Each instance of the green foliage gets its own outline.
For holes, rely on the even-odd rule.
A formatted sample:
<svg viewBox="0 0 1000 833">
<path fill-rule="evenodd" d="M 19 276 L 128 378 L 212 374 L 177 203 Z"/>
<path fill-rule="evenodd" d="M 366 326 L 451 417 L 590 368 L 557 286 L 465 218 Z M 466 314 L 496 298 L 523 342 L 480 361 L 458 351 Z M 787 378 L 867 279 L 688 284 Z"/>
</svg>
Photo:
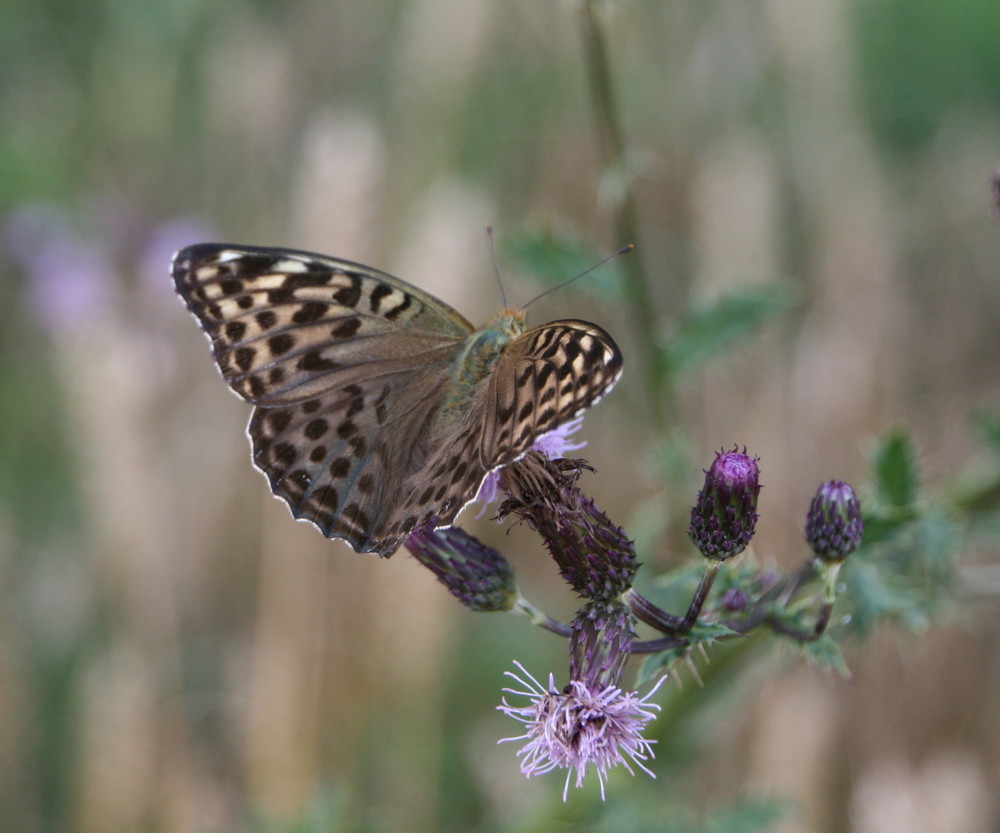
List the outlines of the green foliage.
<svg viewBox="0 0 1000 833">
<path fill-rule="evenodd" d="M 1000 411 L 984 409 L 976 415 L 976 423 L 980 434 L 988 446 L 996 455 L 1000 455 Z"/>
<path fill-rule="evenodd" d="M 552 288 L 591 269 L 609 255 L 595 247 L 584 238 L 549 228 L 540 227 L 523 229 L 504 235 L 500 248 L 501 261 L 524 273 L 534 275 L 546 288 Z M 623 281 L 616 258 L 596 269 L 582 280 L 573 284 L 575 288 L 601 298 L 619 301 L 623 298 Z M 619 257 L 631 256 L 627 252 Z"/>
<path fill-rule="evenodd" d="M 251 821 L 249 829 L 250 833 L 376 833 L 384 828 L 352 818 L 347 797 L 343 789 L 335 787 L 326 787 L 318 790 L 312 801 L 306 806 L 299 817 L 294 819 L 278 819 L 261 814 Z"/>
<path fill-rule="evenodd" d="M 691 630 L 686 644 L 650 655 L 643 663 L 638 672 L 635 685 L 640 688 L 676 666 L 678 662 L 686 659 L 690 656 L 699 656 L 704 651 L 716 644 L 722 638 L 737 635 L 734 631 L 725 625 L 717 622 L 698 622 Z"/>
<path fill-rule="evenodd" d="M 886 145 L 894 150 L 909 152 L 924 148 L 935 136 L 947 113 L 959 107 L 973 108 L 1000 105 L 1000 60 L 997 45 L 1000 40 L 1000 5 L 993 0 L 958 0 L 949 3 L 938 0 L 856 0 L 852 10 L 855 50 L 860 70 L 858 77 L 874 130 Z"/>
<path fill-rule="evenodd" d="M 803 656 L 814 665 L 832 670 L 844 679 L 850 679 L 850 673 L 840 644 L 828 633 L 813 641 L 803 643 L 801 648 Z"/>
<path fill-rule="evenodd" d="M 779 280 L 768 283 L 741 287 L 720 297 L 709 304 L 688 310 L 676 323 L 672 333 L 664 339 L 661 345 L 660 358 L 664 365 L 661 369 L 666 375 L 679 376 L 696 371 L 709 361 L 737 348 L 762 330 L 764 326 L 791 308 L 795 304 L 796 294 L 790 284 Z"/>
<path fill-rule="evenodd" d="M 628 801 L 611 801 L 595 824 L 584 828 L 573 827 L 581 833 L 764 833 L 774 829 L 778 822 L 786 820 L 789 814 L 788 804 L 776 799 L 752 798 L 727 804 L 705 812 L 697 812 L 682 805 L 673 805 L 665 808 L 662 801 L 644 800 L 633 792 Z"/>
<path fill-rule="evenodd" d="M 910 506 L 916 501 L 919 481 L 919 468 L 917 456 L 909 432 L 902 428 L 898 428 L 891 431 L 878 442 L 873 456 L 876 496 L 883 511 L 901 510 Z"/>
</svg>

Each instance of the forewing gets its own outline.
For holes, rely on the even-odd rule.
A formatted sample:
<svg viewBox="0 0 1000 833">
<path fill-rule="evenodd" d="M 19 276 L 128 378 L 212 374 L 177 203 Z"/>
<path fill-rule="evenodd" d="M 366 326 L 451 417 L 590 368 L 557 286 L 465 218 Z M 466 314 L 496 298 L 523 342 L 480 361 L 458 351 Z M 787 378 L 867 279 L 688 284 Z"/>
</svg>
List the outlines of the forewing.
<svg viewBox="0 0 1000 833">
<path fill-rule="evenodd" d="M 541 435 L 572 419 L 599 401 L 617 383 L 622 371 L 622 354 L 608 332 L 591 323 L 574 320 L 561 320 L 531 329 L 513 340 L 502 354 L 490 383 L 487 396 L 492 405 L 484 412 L 484 430 L 481 444 L 482 466 L 488 470 L 514 461 L 528 450 Z"/>
<path fill-rule="evenodd" d="M 473 331 L 472 325 L 450 306 L 393 276 L 350 262 L 296 250 L 247 247 L 222 244 L 200 244 L 183 249 L 174 257 L 173 272 L 176 289 L 211 341 L 216 361 L 228 385 L 243 398 L 258 405 L 273 406 L 301 403 L 391 369 L 419 369 L 437 364 Z"/>
</svg>

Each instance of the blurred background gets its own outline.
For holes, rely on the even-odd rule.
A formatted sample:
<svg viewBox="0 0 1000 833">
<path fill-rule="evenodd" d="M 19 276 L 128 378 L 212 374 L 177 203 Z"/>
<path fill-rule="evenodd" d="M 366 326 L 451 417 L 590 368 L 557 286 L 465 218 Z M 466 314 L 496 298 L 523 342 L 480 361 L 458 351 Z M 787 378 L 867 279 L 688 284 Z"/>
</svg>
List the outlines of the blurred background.
<svg viewBox="0 0 1000 833">
<path fill-rule="evenodd" d="M 517 234 L 567 235 L 605 253 L 631 241 L 648 282 L 644 312 L 605 275 L 545 297 L 530 318 L 589 317 L 613 333 L 626 354 L 624 381 L 586 420 L 587 491 L 640 541 L 645 578 L 695 557 L 682 536 L 695 489 L 716 448 L 738 442 L 760 457 L 764 483 L 755 553 L 763 562 L 792 567 L 805 556 L 799 529 L 813 489 L 826 478 L 863 482 L 873 436 L 899 424 L 913 429 L 927 482 L 943 485 L 980 456 L 970 418 L 977 408 L 1000 405 L 1000 231 L 989 188 L 1000 154 L 1000 10 L 996 0 L 731 0 L 597 3 L 625 152 L 609 162 L 590 90 L 595 66 L 581 3 L 477 0 L 8 1 L 0 6 L 0 830 L 23 832 L 749 830 L 756 801 L 776 799 L 787 809 L 770 830 L 868 833 L 1000 830 L 1000 638 L 996 549 L 972 552 L 957 606 L 921 635 L 883 632 L 847 652 L 851 681 L 809 668 L 791 652 L 764 652 L 740 674 L 705 691 L 685 678 L 686 719 L 662 722 L 656 781 L 615 772 L 604 806 L 593 782 L 561 804 L 562 776 L 523 780 L 509 737 L 518 727 L 494 710 L 511 660 L 565 683 L 566 644 L 520 619 L 465 611 L 405 551 L 388 561 L 360 555 L 293 520 L 249 464 L 246 405 L 226 391 L 197 326 L 172 294 L 168 259 L 179 246 L 211 240 L 312 249 L 371 264 L 438 294 L 478 324 L 500 309 L 482 226 L 493 222 L 508 296 L 521 304 L 545 288 L 518 266 Z M 670 387 L 670 403 L 653 403 L 645 356 L 685 309 L 777 278 L 794 302 L 759 335 Z M 482 518 L 467 525 L 509 555 L 527 596 L 554 616 L 572 617 L 576 604 L 535 539 Z M 634 239 L 622 239 L 621 207 L 634 208 Z"/>
</svg>

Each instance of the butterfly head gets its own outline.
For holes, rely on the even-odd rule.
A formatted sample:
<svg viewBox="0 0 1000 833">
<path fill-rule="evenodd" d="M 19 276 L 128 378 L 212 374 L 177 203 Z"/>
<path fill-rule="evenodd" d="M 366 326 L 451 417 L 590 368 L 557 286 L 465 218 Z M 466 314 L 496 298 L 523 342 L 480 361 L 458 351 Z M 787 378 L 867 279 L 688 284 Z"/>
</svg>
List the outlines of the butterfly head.
<svg viewBox="0 0 1000 833">
<path fill-rule="evenodd" d="M 504 336 L 509 340 L 520 335 L 526 330 L 526 308 L 508 308 L 491 318 L 484 327 L 483 331 L 492 330 L 503 338 Z"/>
</svg>

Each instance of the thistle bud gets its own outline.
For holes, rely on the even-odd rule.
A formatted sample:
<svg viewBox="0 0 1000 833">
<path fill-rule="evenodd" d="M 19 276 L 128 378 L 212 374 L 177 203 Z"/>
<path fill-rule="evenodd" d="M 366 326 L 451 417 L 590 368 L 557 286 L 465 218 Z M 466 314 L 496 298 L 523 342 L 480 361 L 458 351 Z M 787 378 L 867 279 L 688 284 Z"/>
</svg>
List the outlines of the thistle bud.
<svg viewBox="0 0 1000 833">
<path fill-rule="evenodd" d="M 438 529 L 428 526 L 411 534 L 404 543 L 415 558 L 432 571 L 440 582 L 460 601 L 472 610 L 483 612 L 504 611 L 512 609 L 518 597 L 513 568 L 501 553 L 456 526 Z"/>
<path fill-rule="evenodd" d="M 852 487 L 846 482 L 833 480 L 823 484 L 818 490 L 812 501 L 806 520 L 805 537 L 810 547 L 819 558 L 827 562 L 840 562 L 857 549 L 862 540 L 864 528 L 859 501 Z"/>
<path fill-rule="evenodd" d="M 579 611 L 572 624 L 570 679 L 600 688 L 619 685 L 635 636 L 635 618 L 628 606 L 621 602 L 596 600 L 588 603 Z"/>
<path fill-rule="evenodd" d="M 741 588 L 734 587 L 726 590 L 722 598 L 722 604 L 725 610 L 731 612 L 739 612 L 745 610 L 750 602 L 750 596 L 748 592 Z"/>
<path fill-rule="evenodd" d="M 593 599 L 611 599 L 630 589 L 639 565 L 633 542 L 576 484 L 582 470 L 589 467 L 582 461 L 552 461 L 537 452 L 530 452 L 504 470 L 503 478 L 508 497 L 500 507 L 499 517 L 514 514 L 524 520 L 542 537 L 562 576 L 580 596 Z"/>
<path fill-rule="evenodd" d="M 704 485 L 691 512 L 690 536 L 704 557 L 719 560 L 725 560 L 743 551 L 753 536 L 758 515 L 755 510 L 760 489 L 758 459 L 749 457 L 745 451 L 740 452 L 735 448 L 730 451 L 720 451 L 706 474 Z"/>
</svg>

